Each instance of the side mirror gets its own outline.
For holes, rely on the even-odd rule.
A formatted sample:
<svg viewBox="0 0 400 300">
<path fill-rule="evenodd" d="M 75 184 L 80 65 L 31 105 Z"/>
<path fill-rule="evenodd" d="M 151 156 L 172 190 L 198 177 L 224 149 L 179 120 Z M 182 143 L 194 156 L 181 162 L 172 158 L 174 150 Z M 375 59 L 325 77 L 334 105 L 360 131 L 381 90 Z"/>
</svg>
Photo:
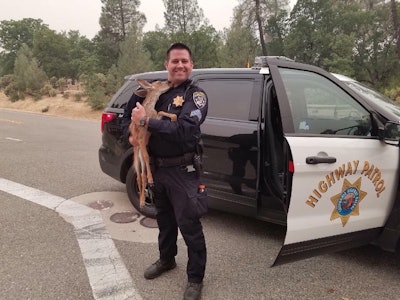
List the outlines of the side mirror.
<svg viewBox="0 0 400 300">
<path fill-rule="evenodd" d="M 389 121 L 385 123 L 383 132 L 383 141 L 388 144 L 395 145 L 399 145 L 400 137 L 400 123 L 392 121 Z"/>
</svg>

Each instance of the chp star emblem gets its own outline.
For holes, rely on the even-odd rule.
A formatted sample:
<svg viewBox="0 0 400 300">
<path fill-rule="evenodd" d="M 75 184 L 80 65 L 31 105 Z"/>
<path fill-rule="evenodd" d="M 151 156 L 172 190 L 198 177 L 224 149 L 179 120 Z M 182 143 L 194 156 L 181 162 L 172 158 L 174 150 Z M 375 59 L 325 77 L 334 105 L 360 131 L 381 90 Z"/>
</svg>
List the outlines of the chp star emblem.
<svg viewBox="0 0 400 300">
<path fill-rule="evenodd" d="M 351 216 L 359 216 L 359 204 L 367 194 L 367 193 L 361 190 L 361 177 L 352 184 L 346 179 L 344 179 L 341 193 L 340 193 L 330 198 L 335 208 L 332 213 L 330 220 L 332 221 L 340 217 L 343 228 L 348 221 Z"/>
<path fill-rule="evenodd" d="M 182 96 L 176 96 L 173 100 L 173 105 L 174 103 L 175 107 L 179 107 L 183 105 L 184 99 Z"/>
</svg>

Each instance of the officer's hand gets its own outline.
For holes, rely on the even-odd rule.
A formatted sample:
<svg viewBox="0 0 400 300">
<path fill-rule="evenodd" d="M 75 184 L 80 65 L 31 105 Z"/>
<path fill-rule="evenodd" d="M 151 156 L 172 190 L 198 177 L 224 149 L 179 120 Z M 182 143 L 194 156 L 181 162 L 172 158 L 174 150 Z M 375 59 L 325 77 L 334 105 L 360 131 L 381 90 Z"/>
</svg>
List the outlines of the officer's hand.
<svg viewBox="0 0 400 300">
<path fill-rule="evenodd" d="M 138 102 L 137 101 L 136 106 L 132 111 L 131 115 L 131 119 L 135 124 L 139 125 L 140 121 L 141 118 L 147 115 L 146 114 L 144 107 Z"/>
</svg>

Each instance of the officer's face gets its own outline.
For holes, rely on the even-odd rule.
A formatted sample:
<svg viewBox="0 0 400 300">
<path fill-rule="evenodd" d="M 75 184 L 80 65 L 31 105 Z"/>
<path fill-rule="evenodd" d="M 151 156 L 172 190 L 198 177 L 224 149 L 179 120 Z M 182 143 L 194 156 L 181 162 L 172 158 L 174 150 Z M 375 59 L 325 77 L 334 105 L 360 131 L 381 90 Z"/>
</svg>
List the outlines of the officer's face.
<svg viewBox="0 0 400 300">
<path fill-rule="evenodd" d="M 176 86 L 187 80 L 193 68 L 193 62 L 191 59 L 188 51 L 184 49 L 172 49 L 169 54 L 169 59 L 165 63 L 166 70 L 168 71 L 168 80 L 173 84 L 171 85 Z"/>
</svg>

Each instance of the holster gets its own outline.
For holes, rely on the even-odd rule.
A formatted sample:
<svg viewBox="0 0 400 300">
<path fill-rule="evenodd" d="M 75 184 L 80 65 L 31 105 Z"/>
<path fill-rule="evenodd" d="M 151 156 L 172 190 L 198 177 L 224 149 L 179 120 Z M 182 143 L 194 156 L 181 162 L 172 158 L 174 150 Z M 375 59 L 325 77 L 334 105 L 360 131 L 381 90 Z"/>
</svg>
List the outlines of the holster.
<svg viewBox="0 0 400 300">
<path fill-rule="evenodd" d="M 199 154 L 195 154 L 193 158 L 193 166 L 196 171 L 197 176 L 200 177 L 202 175 L 203 171 L 203 169 L 201 157 Z"/>
<path fill-rule="evenodd" d="M 194 156 L 193 159 L 193 167 L 195 168 L 197 176 L 200 177 L 203 173 L 202 157 L 203 151 L 203 147 L 202 140 L 200 140 L 198 144 L 197 142 L 196 149 L 196 151 Z"/>
</svg>

